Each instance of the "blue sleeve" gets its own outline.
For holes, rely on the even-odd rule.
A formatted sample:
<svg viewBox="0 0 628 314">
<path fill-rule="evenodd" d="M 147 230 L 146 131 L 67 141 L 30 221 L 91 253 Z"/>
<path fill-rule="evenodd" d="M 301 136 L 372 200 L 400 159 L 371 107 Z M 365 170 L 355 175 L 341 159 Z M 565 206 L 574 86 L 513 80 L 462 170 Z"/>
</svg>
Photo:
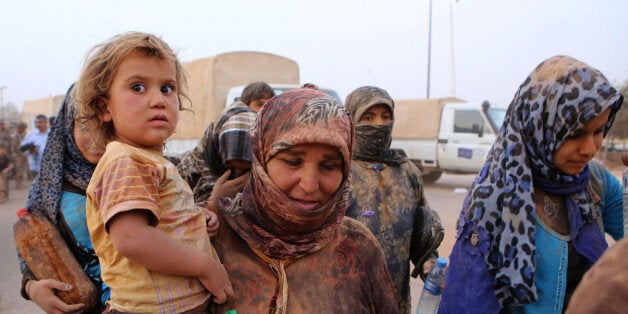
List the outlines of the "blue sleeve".
<svg viewBox="0 0 628 314">
<path fill-rule="evenodd" d="M 475 228 L 478 241 L 473 244 L 471 240 L 472 233 L 470 223 L 467 223 L 458 237 L 454 245 L 450 258 L 446 281 L 439 308 L 438 313 L 496 313 L 500 312 L 500 307 L 492 287 L 492 280 L 488 272 L 484 258 L 485 251 L 488 247 L 488 235 L 485 230 L 479 230 Z"/>
<path fill-rule="evenodd" d="M 604 190 L 604 208 L 602 208 L 602 218 L 605 231 L 611 235 L 613 239 L 618 240 L 624 237 L 624 232 L 623 193 L 621 184 L 619 181 L 608 169 L 604 168 L 605 187 Z"/>
</svg>

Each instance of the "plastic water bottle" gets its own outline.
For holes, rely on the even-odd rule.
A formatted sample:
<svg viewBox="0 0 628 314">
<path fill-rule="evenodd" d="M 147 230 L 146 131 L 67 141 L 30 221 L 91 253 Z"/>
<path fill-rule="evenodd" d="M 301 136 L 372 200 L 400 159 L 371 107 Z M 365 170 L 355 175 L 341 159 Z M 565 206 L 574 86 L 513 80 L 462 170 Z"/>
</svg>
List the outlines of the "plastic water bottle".
<svg viewBox="0 0 628 314">
<path fill-rule="evenodd" d="M 416 314 L 427 314 L 436 313 L 438 310 L 442 292 L 442 286 L 445 282 L 446 274 L 445 268 L 448 262 L 446 258 L 438 257 L 436 265 L 430 272 L 425 281 L 423 290 L 417 307 Z"/>
</svg>

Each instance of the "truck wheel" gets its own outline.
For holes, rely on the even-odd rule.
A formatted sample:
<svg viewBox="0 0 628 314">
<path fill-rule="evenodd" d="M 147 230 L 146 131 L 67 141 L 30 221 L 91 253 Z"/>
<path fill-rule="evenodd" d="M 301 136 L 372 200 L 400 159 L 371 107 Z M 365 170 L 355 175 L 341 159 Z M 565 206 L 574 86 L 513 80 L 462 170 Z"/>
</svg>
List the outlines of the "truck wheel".
<svg viewBox="0 0 628 314">
<path fill-rule="evenodd" d="M 442 173 L 442 171 L 429 171 L 431 172 L 422 173 L 422 179 L 423 183 L 432 183 L 436 181 L 441 177 Z"/>
</svg>

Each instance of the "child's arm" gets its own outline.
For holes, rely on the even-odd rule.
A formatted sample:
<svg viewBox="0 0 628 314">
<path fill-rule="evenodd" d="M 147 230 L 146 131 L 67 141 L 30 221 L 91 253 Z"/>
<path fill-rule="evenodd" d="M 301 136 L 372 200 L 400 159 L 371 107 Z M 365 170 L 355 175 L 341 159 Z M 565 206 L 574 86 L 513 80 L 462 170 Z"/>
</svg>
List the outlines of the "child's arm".
<svg viewBox="0 0 628 314">
<path fill-rule="evenodd" d="M 110 236 L 116 250 L 129 259 L 153 271 L 165 274 L 194 277 L 198 278 L 202 283 L 214 296 L 214 302 L 221 304 L 225 302 L 228 297 L 233 297 L 233 290 L 226 271 L 220 262 L 203 252 L 173 239 L 157 228 L 151 226 L 148 212 L 140 209 L 116 214 L 107 224 Z"/>
</svg>

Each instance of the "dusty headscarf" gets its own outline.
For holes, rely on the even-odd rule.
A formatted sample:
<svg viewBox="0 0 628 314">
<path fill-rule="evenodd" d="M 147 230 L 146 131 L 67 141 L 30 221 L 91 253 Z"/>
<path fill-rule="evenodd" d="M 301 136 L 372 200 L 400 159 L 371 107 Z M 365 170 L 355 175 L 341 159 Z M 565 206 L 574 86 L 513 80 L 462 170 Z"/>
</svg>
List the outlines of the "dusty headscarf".
<svg viewBox="0 0 628 314">
<path fill-rule="evenodd" d="M 310 89 L 296 89 L 281 94 L 270 99 L 259 112 L 257 124 L 251 134 L 253 158 L 250 179 L 242 193 L 233 200 L 221 199 L 218 204 L 224 218 L 232 229 L 253 248 L 260 251 L 269 257 L 286 260 L 293 259 L 318 250 L 328 244 L 342 220 L 346 209 L 349 186 L 349 171 L 353 141 L 353 130 L 351 120 L 346 110 L 332 98 L 322 92 Z M 301 211 L 275 184 L 266 172 L 268 162 L 278 153 L 295 145 L 308 143 L 323 144 L 336 148 L 343 157 L 343 180 L 337 191 L 319 208 L 310 212 Z"/>
<path fill-rule="evenodd" d="M 223 114 L 219 120 L 212 124 L 213 129 L 208 138 L 203 138 L 200 145 L 203 145 L 202 156 L 214 175 L 218 177 L 224 173 L 227 169 L 225 165 L 227 161 L 238 159 L 246 161 L 251 161 L 251 152 L 248 134 L 252 126 L 249 122 L 251 116 L 257 114 L 242 102 L 242 106 L 237 106 L 230 109 Z M 229 125 L 225 123 L 233 116 L 237 118 L 235 122 Z"/>
<path fill-rule="evenodd" d="M 502 308 L 512 308 L 533 302 L 539 298 L 534 282 L 535 272 L 535 204 L 533 200 L 534 185 L 540 185 L 552 192 L 564 196 L 569 219 L 570 235 L 576 250 L 592 263 L 599 258 L 606 243 L 595 221 L 594 203 L 586 189 L 589 178 L 588 167 L 579 175 L 568 175 L 556 168 L 553 161 L 553 155 L 568 138 L 608 108 L 612 108 L 609 119 L 604 129 L 604 136 L 609 131 L 623 98 L 598 70 L 568 56 L 556 56 L 541 62 L 519 88 L 507 111 L 504 122 L 482 170 L 472 185 L 462 210 L 458 228 L 458 237 L 467 237 L 481 230 L 488 232 L 488 239 L 479 237 L 489 273 L 494 278 L 493 289 Z M 587 231 L 591 238 L 580 237 L 586 227 Z M 470 229 L 464 230 L 465 222 L 470 222 Z M 587 241 L 598 245 L 587 245 Z"/>
<path fill-rule="evenodd" d="M 372 107 L 376 105 L 386 105 L 390 111 L 394 122 L 394 101 L 385 90 L 372 86 L 364 86 L 358 88 L 349 94 L 345 102 L 345 106 L 351 115 L 355 128 L 355 143 L 354 159 L 366 161 L 376 161 L 383 162 L 390 165 L 397 165 L 404 159 L 395 151 L 390 149 L 392 138 L 392 133 L 393 123 L 382 125 L 358 125 L 363 114 Z"/>
<path fill-rule="evenodd" d="M 67 92 L 59 112 L 51 128 L 43 155 L 41 169 L 30 188 L 26 206 L 31 212 L 40 211 L 45 213 L 54 224 L 58 224 L 58 218 L 63 182 L 68 182 L 82 190 L 86 189 L 96 165 L 88 161 L 77 148 L 74 138 L 74 129 L 76 113 L 76 108 L 71 96 L 74 85 L 72 85 Z"/>
</svg>

